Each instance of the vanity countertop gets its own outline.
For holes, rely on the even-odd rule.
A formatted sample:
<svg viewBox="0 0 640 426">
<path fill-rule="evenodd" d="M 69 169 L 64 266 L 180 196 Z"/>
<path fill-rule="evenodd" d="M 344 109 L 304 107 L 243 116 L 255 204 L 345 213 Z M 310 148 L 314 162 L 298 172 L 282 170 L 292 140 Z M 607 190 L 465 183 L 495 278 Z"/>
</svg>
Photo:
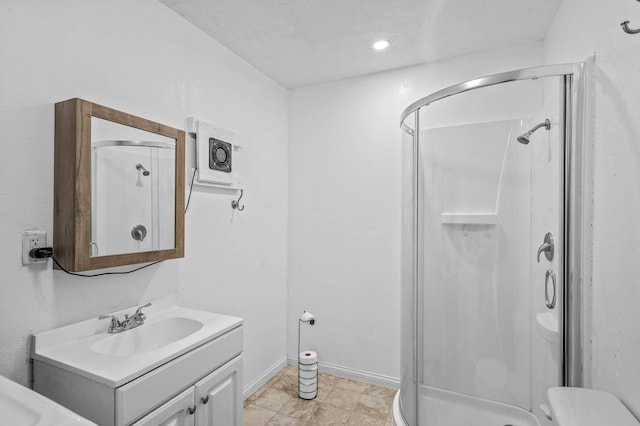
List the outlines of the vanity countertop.
<svg viewBox="0 0 640 426">
<path fill-rule="evenodd" d="M 40 333 L 34 335 L 32 358 L 80 375 L 112 387 L 117 387 L 129 382 L 161 365 L 221 336 L 243 324 L 242 318 L 182 307 L 162 299 L 144 310 L 147 317 L 144 324 L 136 328 L 118 333 L 108 333 L 109 321 L 95 318 Z M 116 313 L 132 313 L 137 307 L 132 307 Z"/>
</svg>

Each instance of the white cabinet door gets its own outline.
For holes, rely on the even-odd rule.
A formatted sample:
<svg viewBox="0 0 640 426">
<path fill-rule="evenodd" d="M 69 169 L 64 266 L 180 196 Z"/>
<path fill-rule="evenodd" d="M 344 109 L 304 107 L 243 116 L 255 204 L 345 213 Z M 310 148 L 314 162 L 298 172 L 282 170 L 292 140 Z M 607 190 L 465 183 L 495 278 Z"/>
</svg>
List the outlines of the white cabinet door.
<svg viewBox="0 0 640 426">
<path fill-rule="evenodd" d="M 195 416 L 197 413 L 192 411 L 194 407 L 194 398 L 195 394 L 193 386 L 159 407 L 130 426 L 195 426 Z"/>
<path fill-rule="evenodd" d="M 197 426 L 242 426 L 243 422 L 242 411 L 242 356 L 241 354 L 195 384 L 196 393 L 197 419 Z"/>
</svg>

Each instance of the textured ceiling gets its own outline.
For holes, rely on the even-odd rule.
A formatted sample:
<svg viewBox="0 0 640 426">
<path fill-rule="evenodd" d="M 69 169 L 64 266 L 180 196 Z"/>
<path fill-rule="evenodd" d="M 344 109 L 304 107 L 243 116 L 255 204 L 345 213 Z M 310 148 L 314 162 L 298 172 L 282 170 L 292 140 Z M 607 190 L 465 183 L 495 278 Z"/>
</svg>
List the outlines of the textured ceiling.
<svg viewBox="0 0 640 426">
<path fill-rule="evenodd" d="M 543 39 L 546 32 L 562 0 L 211 0 L 161 0 L 166 5 L 235 53 L 287 88 L 300 87 L 442 59 L 480 51 L 519 45 Z M 392 45 L 384 52 L 373 51 L 371 44 L 378 39 L 389 39 Z"/>
</svg>

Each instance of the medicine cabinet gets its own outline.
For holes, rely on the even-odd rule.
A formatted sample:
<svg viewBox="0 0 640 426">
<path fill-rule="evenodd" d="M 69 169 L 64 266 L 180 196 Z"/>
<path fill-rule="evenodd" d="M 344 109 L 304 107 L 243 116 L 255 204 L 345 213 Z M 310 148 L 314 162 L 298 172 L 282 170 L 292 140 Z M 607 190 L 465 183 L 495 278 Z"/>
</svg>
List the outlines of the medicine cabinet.
<svg viewBox="0 0 640 426">
<path fill-rule="evenodd" d="M 54 207 L 54 256 L 64 269 L 75 272 L 184 257 L 184 131 L 81 99 L 75 98 L 55 104 Z"/>
</svg>

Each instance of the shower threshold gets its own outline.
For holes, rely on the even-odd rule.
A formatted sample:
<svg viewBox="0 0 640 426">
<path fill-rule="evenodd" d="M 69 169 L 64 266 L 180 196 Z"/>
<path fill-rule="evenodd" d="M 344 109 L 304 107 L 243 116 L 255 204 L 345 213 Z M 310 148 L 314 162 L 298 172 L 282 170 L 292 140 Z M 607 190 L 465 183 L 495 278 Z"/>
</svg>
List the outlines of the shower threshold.
<svg viewBox="0 0 640 426">
<path fill-rule="evenodd" d="M 451 426 L 455 425 L 476 426 L 540 426 L 538 419 L 531 413 L 523 409 L 509 405 L 422 385 L 420 387 L 418 400 L 420 425 L 437 426 Z"/>
</svg>

